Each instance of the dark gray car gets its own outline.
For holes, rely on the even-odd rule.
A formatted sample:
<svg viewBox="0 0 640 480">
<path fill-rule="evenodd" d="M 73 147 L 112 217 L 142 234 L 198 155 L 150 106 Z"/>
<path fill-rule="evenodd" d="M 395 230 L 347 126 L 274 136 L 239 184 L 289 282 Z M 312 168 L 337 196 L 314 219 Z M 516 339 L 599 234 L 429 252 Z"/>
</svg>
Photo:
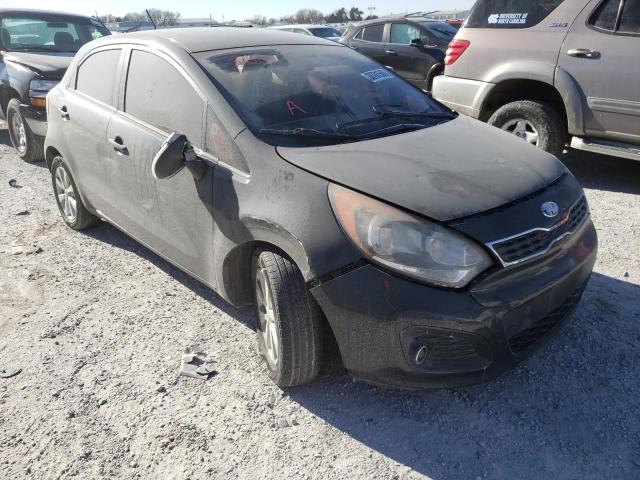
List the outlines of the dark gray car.
<svg viewBox="0 0 640 480">
<path fill-rule="evenodd" d="M 335 335 L 345 367 L 358 379 L 406 387 L 461 385 L 486 381 L 525 358 L 563 325 L 578 302 L 595 263 L 597 240 L 582 189 L 563 165 L 552 156 L 477 121 L 458 116 L 386 68 L 344 46 L 318 38 L 273 31 L 218 28 L 162 30 L 101 39 L 81 49 L 61 83 L 48 96 L 50 124 L 45 146 L 55 194 L 64 222 L 77 231 L 106 220 L 213 289 L 234 305 L 256 305 L 259 347 L 273 381 L 284 387 L 312 381 L 321 367 L 324 333 Z"/>
<path fill-rule="evenodd" d="M 87 42 L 111 34 L 99 20 L 84 16 L 41 10 L 19 9 L 0 9 L 0 113 L 7 121 L 10 138 L 18 154 L 24 160 L 30 162 L 43 160 L 43 145 L 47 127 L 47 121 L 45 113 L 45 99 L 47 94 L 61 79 L 76 52 Z"/>
<path fill-rule="evenodd" d="M 437 22 L 426 19 L 422 14 L 412 14 L 405 16 L 375 19 L 350 26 L 341 39 L 340 42 L 390 68 L 418 87 L 430 91 L 434 78 L 444 72 L 444 65 L 445 53 L 458 30 L 444 22 Z"/>
</svg>

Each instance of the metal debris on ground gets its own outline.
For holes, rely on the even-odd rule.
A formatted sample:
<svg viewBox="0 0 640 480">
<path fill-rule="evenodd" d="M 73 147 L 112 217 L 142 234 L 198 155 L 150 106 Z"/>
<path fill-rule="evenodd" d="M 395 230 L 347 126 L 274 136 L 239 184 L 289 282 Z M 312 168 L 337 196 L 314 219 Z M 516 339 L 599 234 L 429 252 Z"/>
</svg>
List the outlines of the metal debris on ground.
<svg viewBox="0 0 640 480">
<path fill-rule="evenodd" d="M 0 369 L 0 378 L 7 379 L 14 377 L 18 375 L 22 372 L 22 369 L 16 369 L 10 370 Z"/>
<path fill-rule="evenodd" d="M 205 360 L 193 354 L 184 354 L 182 360 L 179 375 L 198 379 L 207 380 L 218 374 L 218 372 L 213 368 L 212 361 Z"/>
<path fill-rule="evenodd" d="M 23 188 L 22 186 L 18 184 L 16 179 L 10 179 L 9 182 L 9 186 L 11 186 L 13 188 Z"/>
</svg>

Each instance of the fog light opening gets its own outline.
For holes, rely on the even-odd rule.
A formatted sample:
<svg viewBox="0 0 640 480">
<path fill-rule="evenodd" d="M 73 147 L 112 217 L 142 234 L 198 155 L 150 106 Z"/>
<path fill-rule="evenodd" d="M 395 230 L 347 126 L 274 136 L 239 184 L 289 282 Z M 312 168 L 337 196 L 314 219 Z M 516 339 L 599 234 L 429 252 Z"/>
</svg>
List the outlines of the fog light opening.
<svg viewBox="0 0 640 480">
<path fill-rule="evenodd" d="M 415 362 L 418 366 L 423 364 L 426 360 L 428 352 L 428 349 L 426 345 L 422 345 L 418 350 L 415 357 Z"/>
</svg>

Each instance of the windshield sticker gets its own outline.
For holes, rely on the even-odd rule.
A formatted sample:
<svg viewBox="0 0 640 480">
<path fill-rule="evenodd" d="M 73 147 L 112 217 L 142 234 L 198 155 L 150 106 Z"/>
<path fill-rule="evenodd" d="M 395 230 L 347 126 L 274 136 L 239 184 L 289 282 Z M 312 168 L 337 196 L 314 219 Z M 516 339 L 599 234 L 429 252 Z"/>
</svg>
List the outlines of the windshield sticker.
<svg viewBox="0 0 640 480">
<path fill-rule="evenodd" d="M 359 74 L 363 77 L 373 83 L 377 83 L 388 80 L 393 79 L 395 76 L 386 69 L 376 69 Z"/>
<path fill-rule="evenodd" d="M 493 14 L 489 16 L 488 21 L 489 24 L 507 24 L 511 25 L 516 24 L 526 24 L 529 14 L 530 13 L 510 13 L 508 14 Z"/>
</svg>

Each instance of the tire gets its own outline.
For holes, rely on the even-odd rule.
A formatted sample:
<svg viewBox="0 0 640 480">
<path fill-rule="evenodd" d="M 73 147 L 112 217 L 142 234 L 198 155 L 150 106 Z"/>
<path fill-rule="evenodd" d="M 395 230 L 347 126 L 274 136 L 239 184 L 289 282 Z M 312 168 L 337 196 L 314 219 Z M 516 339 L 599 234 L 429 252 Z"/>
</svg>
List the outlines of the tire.
<svg viewBox="0 0 640 480">
<path fill-rule="evenodd" d="M 19 99 L 13 98 L 8 102 L 6 110 L 6 116 L 9 133 L 12 143 L 18 154 L 24 161 L 30 163 L 40 161 L 44 159 L 44 139 L 35 136 L 22 116 L 19 109 L 20 103 Z"/>
<path fill-rule="evenodd" d="M 317 377 L 321 365 L 322 333 L 320 326 L 320 311 L 310 295 L 300 271 L 290 260 L 273 251 L 261 251 L 253 259 L 253 276 L 255 284 L 258 348 L 273 382 L 282 387 L 291 387 L 308 383 Z M 271 298 L 272 323 L 267 320 L 269 307 L 267 303 Z M 277 343 L 267 341 L 275 334 Z"/>
<path fill-rule="evenodd" d="M 488 124 L 517 135 L 533 144 L 539 148 L 556 156 L 560 156 L 564 150 L 568 135 L 565 124 L 558 110 L 550 104 L 533 101 L 516 101 L 505 105 L 498 109 L 490 118 Z M 536 142 L 532 141 L 537 134 Z"/>
<path fill-rule="evenodd" d="M 79 194 L 75 182 L 63 160 L 59 155 L 53 159 L 51 169 L 52 184 L 57 205 L 64 221 L 72 230 L 83 230 L 94 226 L 99 223 L 99 219 L 87 210 Z M 75 212 L 70 207 L 75 204 Z"/>
</svg>

